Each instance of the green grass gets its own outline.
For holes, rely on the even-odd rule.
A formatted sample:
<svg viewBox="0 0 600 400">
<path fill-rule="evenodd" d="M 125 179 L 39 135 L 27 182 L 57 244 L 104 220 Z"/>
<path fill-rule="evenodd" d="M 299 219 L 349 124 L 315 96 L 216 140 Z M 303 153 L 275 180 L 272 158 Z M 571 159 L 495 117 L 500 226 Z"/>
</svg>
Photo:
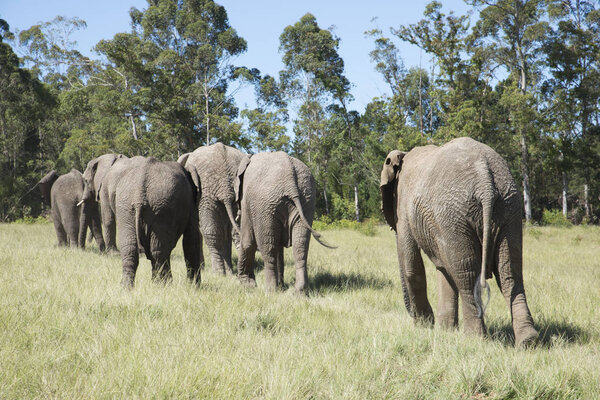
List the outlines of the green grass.
<svg viewBox="0 0 600 400">
<path fill-rule="evenodd" d="M 330 251 L 312 241 L 309 259 L 310 294 L 306 299 L 293 295 L 293 268 L 290 252 L 286 251 L 286 280 L 291 289 L 278 293 L 265 294 L 262 270 L 257 273 L 258 289 L 244 289 L 233 277 L 219 277 L 205 269 L 199 290 L 187 284 L 180 245 L 172 257 L 174 283 L 165 287 L 151 283 L 149 262 L 142 258 L 133 292 L 122 291 L 120 257 L 100 255 L 94 244 L 84 251 L 57 248 L 52 224 L 1 224 L 0 231 L 0 399 L 50 398 L 161 398 L 376 399 L 448 398 L 499 399 L 588 399 L 600 397 L 600 228 L 527 228 L 524 246 L 524 275 L 529 304 L 541 336 L 540 346 L 527 350 L 514 349 L 508 308 L 494 283 L 487 318 L 491 338 L 481 339 L 458 332 L 415 326 L 404 310 L 393 233 L 383 227 L 376 227 L 374 235 L 367 236 L 355 230 L 327 230 L 324 239 L 340 248 Z M 430 302 L 436 305 L 435 270 L 427 260 Z"/>
</svg>

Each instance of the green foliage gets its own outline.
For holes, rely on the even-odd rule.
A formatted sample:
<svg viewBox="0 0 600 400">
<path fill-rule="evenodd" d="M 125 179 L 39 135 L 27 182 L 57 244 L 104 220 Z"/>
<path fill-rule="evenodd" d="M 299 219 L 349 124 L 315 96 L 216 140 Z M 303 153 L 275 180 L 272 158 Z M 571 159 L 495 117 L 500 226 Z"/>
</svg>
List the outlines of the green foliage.
<svg viewBox="0 0 600 400">
<path fill-rule="evenodd" d="M 318 231 L 327 230 L 337 230 L 348 229 L 357 231 L 366 236 L 373 236 L 376 234 L 378 225 L 379 225 L 378 220 L 374 219 L 366 219 L 361 222 L 351 219 L 345 219 L 345 218 L 333 220 L 329 217 L 325 215 L 313 222 L 313 229 Z"/>
<path fill-rule="evenodd" d="M 572 225 L 570 221 L 564 216 L 560 210 L 544 210 L 542 217 L 542 223 L 543 225 L 563 227 L 567 227 Z"/>
</svg>

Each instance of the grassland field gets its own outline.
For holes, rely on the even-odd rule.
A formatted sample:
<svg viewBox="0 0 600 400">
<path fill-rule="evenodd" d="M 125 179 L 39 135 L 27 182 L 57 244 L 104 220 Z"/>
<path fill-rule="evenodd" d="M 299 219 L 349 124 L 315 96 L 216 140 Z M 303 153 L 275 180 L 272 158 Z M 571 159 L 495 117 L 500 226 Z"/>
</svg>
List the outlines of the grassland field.
<svg viewBox="0 0 600 400">
<path fill-rule="evenodd" d="M 309 255 L 310 290 L 306 298 L 293 295 L 294 269 L 289 248 L 285 253 L 287 291 L 265 294 L 262 269 L 257 272 L 258 289 L 243 288 L 235 277 L 212 274 L 209 264 L 203 271 L 201 288 L 194 288 L 185 280 L 185 267 L 180 244 L 172 255 L 173 283 L 164 287 L 151 282 L 149 261 L 142 257 L 133 292 L 122 290 L 120 256 L 100 254 L 94 243 L 85 250 L 58 248 L 52 224 L 0 224 L 0 399 L 110 399 L 115 398 L 256 399 L 600 399 L 600 227 L 551 228 L 541 227 L 526 228 L 524 240 L 524 278 L 528 301 L 541 337 L 538 346 L 525 350 L 514 349 L 508 308 L 493 280 L 491 301 L 486 315 L 489 337 L 484 339 L 453 331 L 416 326 L 404 309 L 393 233 L 381 225 L 370 236 L 348 229 L 322 231 L 325 240 L 339 247 L 335 250 L 324 249 L 313 240 Z M 429 299 L 435 309 L 437 291 L 434 266 L 426 259 Z M 211 261 L 205 248 L 207 264 Z"/>
</svg>

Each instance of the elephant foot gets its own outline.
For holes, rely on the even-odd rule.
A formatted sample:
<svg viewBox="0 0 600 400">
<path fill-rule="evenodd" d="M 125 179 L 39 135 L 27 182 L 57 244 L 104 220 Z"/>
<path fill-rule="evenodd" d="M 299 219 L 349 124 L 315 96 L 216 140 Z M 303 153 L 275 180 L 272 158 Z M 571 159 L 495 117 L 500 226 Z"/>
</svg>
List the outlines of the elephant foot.
<svg viewBox="0 0 600 400">
<path fill-rule="evenodd" d="M 121 282 L 121 285 L 124 289 L 128 290 L 132 290 L 134 287 L 134 283 L 133 279 L 126 278 L 124 277 Z"/>
<path fill-rule="evenodd" d="M 435 314 L 432 313 L 428 314 L 415 315 L 414 320 L 415 325 L 424 327 L 433 328 L 435 321 L 434 315 Z"/>
<path fill-rule="evenodd" d="M 439 326 L 443 329 L 452 330 L 456 330 L 458 327 L 458 322 L 457 318 L 454 317 L 454 315 L 446 316 L 448 315 L 438 315 L 437 319 Z"/>
<path fill-rule="evenodd" d="M 483 319 L 479 318 L 465 318 L 464 323 L 464 329 L 465 333 L 477 335 L 483 337 L 487 334 L 487 331 Z"/>
<path fill-rule="evenodd" d="M 538 337 L 539 335 L 536 329 L 530 326 L 530 327 L 525 328 L 515 332 L 515 347 L 520 348 L 529 348 L 533 346 L 537 343 Z"/>
<path fill-rule="evenodd" d="M 240 276 L 239 279 L 243 286 L 250 288 L 254 288 L 258 286 L 257 285 L 255 279 L 247 276 Z"/>
</svg>

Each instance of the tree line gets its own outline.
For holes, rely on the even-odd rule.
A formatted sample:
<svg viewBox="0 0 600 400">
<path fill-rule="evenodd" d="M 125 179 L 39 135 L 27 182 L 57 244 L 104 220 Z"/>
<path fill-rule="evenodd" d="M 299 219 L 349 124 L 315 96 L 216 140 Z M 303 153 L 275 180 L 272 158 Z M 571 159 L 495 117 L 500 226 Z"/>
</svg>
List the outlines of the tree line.
<svg viewBox="0 0 600 400">
<path fill-rule="evenodd" d="M 362 112 L 351 109 L 351 83 L 345 75 L 344 62 L 338 52 L 341 39 L 330 30 L 321 28 L 310 12 L 284 29 L 279 38 L 283 67 L 277 76 L 264 75 L 254 67 L 236 65 L 236 58 L 247 50 L 247 43 L 230 24 L 224 7 L 210 0 L 148 0 L 147 9 L 130 9 L 131 31 L 97 43 L 93 59 L 78 52 L 73 33 L 87 26 L 80 18 L 59 17 L 13 34 L 8 21 L 0 20 L 0 219 L 4 222 L 41 213 L 41 197 L 30 189 L 51 168 L 63 173 L 73 168 L 83 170 L 89 159 L 108 152 L 173 159 L 200 146 L 218 141 L 251 152 L 284 150 L 304 161 L 311 168 L 319 189 L 317 215 L 326 220 L 380 218 L 379 172 L 386 154 L 393 149 L 409 150 L 415 146 L 442 143 L 465 135 L 490 145 L 506 159 L 524 197 L 523 219 L 532 222 L 543 220 L 545 210 L 559 211 L 574 222 L 597 222 L 600 216 L 600 11 L 596 0 L 465 0 L 477 17 L 443 12 L 443 4 L 434 0 L 425 7 L 422 19 L 412 24 L 364 32 L 374 42 L 369 57 L 389 88 L 389 93 L 373 99 Z M 402 41 L 418 46 L 430 62 L 430 67 L 405 66 L 398 45 Z M 233 99 L 238 89 L 250 85 L 255 89 L 256 108 L 239 110 Z"/>
</svg>

